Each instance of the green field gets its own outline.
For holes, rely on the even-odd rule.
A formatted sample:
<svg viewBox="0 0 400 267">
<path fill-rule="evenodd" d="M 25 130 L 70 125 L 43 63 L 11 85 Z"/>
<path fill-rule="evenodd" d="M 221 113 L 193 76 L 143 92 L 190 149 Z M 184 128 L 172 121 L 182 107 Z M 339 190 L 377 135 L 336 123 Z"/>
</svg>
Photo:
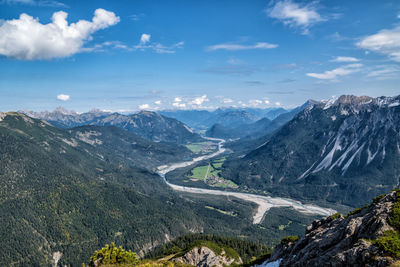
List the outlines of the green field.
<svg viewBox="0 0 400 267">
<path fill-rule="evenodd" d="M 206 142 L 194 143 L 186 145 L 186 147 L 194 153 L 197 154 L 204 154 L 214 152 L 218 147 L 217 143 L 209 141 Z"/>
<path fill-rule="evenodd" d="M 238 187 L 235 183 L 220 176 L 221 170 L 222 165 L 225 160 L 225 156 L 224 158 L 217 159 L 210 162 L 206 165 L 200 166 L 195 168 L 191 170 L 191 175 L 187 177 L 192 179 L 199 180 L 200 180 L 209 185 L 214 187 L 231 188 L 236 188 Z"/>
</svg>

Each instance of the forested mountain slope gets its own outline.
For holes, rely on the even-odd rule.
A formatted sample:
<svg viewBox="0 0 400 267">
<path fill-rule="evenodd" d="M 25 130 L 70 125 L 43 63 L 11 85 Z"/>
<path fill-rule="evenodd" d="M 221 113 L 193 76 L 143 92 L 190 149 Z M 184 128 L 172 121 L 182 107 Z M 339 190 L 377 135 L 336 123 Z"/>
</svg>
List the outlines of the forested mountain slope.
<svg viewBox="0 0 400 267">
<path fill-rule="evenodd" d="M 112 126 L 93 126 L 89 125 L 72 128 L 68 130 L 75 138 L 95 147 L 98 151 L 103 151 L 104 154 L 111 154 L 114 156 L 114 160 L 119 159 L 120 161 L 124 161 L 133 165 L 153 170 L 164 164 L 181 161 L 190 158 L 193 154 L 189 149 L 184 146 L 163 142 L 153 142 L 118 127 Z"/>
<path fill-rule="evenodd" d="M 192 232 L 218 233 L 222 235 L 234 236 L 241 235 L 251 239 L 257 239 L 271 242 L 277 238 L 271 229 L 252 224 L 252 217 L 255 210 L 255 205 L 231 198 L 206 197 L 177 194 L 165 185 L 161 177 L 141 168 L 134 167 L 131 162 L 125 161 L 106 149 L 101 149 L 81 140 L 67 130 L 56 128 L 42 120 L 34 119 L 20 113 L 0 113 L 0 237 L 2 241 L 2 249 L 0 253 L 0 265 L 48 266 L 52 263 L 79 265 L 90 257 L 90 253 L 110 242 L 115 242 L 141 254 L 153 247 L 185 233 Z M 71 131 L 79 136 L 78 131 L 82 133 L 82 129 L 75 129 Z M 108 137 L 107 130 L 102 137 Z"/>
</svg>

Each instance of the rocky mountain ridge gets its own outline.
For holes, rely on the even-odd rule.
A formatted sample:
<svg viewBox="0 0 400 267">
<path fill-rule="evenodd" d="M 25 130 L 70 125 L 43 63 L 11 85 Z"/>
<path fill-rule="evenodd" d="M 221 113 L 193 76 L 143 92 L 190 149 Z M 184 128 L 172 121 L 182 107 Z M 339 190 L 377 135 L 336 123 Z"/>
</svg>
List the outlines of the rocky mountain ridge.
<svg viewBox="0 0 400 267">
<path fill-rule="evenodd" d="M 373 203 L 360 209 L 357 209 L 345 216 L 338 214 L 315 221 L 307 227 L 305 237 L 301 239 L 289 238 L 282 240 L 281 244 L 276 247 L 271 257 L 263 266 L 270 266 L 274 263 L 277 266 L 380 266 L 388 266 L 392 264 L 399 264 L 399 259 L 400 253 L 398 236 L 400 195 L 399 191 L 394 191 L 386 195 L 374 199 Z"/>
</svg>

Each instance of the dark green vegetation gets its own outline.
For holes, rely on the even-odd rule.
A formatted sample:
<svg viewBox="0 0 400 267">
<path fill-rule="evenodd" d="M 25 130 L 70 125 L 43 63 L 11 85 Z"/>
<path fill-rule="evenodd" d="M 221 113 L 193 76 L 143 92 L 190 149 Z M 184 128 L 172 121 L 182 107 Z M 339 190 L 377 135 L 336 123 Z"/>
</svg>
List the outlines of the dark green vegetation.
<svg viewBox="0 0 400 267">
<path fill-rule="evenodd" d="M 195 247 L 205 246 L 211 249 L 218 255 L 220 255 L 223 249 L 229 258 L 233 258 L 237 260 L 239 256 L 240 256 L 245 264 L 255 260 L 259 257 L 270 253 L 270 249 L 265 245 L 258 242 L 251 242 L 244 239 L 223 237 L 214 235 L 196 234 L 187 234 L 189 235 L 184 235 L 162 246 L 157 247 L 153 251 L 146 255 L 146 258 L 161 258 L 173 254 L 178 258 Z"/>
<path fill-rule="evenodd" d="M 248 153 L 243 157 L 233 157 L 224 162 L 222 173 L 222 177 L 228 177 L 242 189 L 252 189 L 260 193 L 267 192 L 304 201 L 317 201 L 321 203 L 341 204 L 354 207 L 363 205 L 372 198 L 385 192 L 392 190 L 398 183 L 400 171 L 400 153 L 398 149 L 400 142 L 400 106 L 395 103 L 400 100 L 400 96 L 392 98 L 377 98 L 346 96 L 342 96 L 334 103 L 328 104 L 324 103 L 316 104 L 302 111 L 280 129 L 265 139 L 263 144 Z M 235 149 L 235 145 L 229 146 Z"/>
<path fill-rule="evenodd" d="M 153 169 L 164 164 L 181 161 L 184 159 L 189 159 L 193 154 L 189 149 L 182 145 L 178 145 L 164 142 L 153 142 L 120 128 L 113 126 L 83 126 L 79 127 L 73 128 L 68 131 L 76 138 L 93 146 L 103 154 L 112 154 L 113 160 L 117 160 L 125 162 L 132 165 L 149 169 Z"/>
<path fill-rule="evenodd" d="M 91 257 L 89 266 L 95 266 L 95 261 L 97 266 L 111 264 L 117 265 L 124 264 L 137 264 L 139 261 L 135 253 L 131 251 L 127 251 L 120 246 L 116 247 L 112 241 L 111 245 L 106 244 L 104 247 L 97 251 L 95 251 L 93 256 Z"/>
<path fill-rule="evenodd" d="M 56 252 L 62 252 L 62 257 L 57 263 L 78 265 L 90 258 L 90 253 L 101 248 L 104 244 L 115 242 L 141 255 L 150 248 L 190 231 L 218 234 L 224 236 L 242 236 L 247 239 L 264 241 L 270 243 L 278 242 L 282 237 L 288 234 L 286 229 L 277 233 L 263 225 L 252 225 L 252 218 L 255 205 L 232 198 L 220 197 L 196 196 L 184 194 L 177 194 L 165 186 L 160 177 L 146 170 L 134 166 L 131 161 L 114 156 L 122 151 L 110 151 L 111 149 L 101 149 L 78 139 L 68 131 L 56 128 L 41 120 L 33 119 L 18 113 L 8 113 L 0 122 L 0 235 L 2 247 L 0 253 L 0 266 L 12 265 L 43 266 L 52 262 Z M 287 225 L 288 221 L 271 214 L 272 218 L 276 218 L 276 229 L 281 225 Z M 114 132 L 114 128 L 108 128 L 103 131 L 105 137 Z M 289 218 L 292 214 L 283 216 Z"/>
<path fill-rule="evenodd" d="M 385 231 L 382 237 L 372 241 L 372 243 L 378 246 L 382 250 L 386 253 L 393 257 L 400 258 L 400 189 L 396 189 L 396 201 L 393 207 L 392 213 L 388 223 L 395 229 L 393 230 Z"/>
</svg>

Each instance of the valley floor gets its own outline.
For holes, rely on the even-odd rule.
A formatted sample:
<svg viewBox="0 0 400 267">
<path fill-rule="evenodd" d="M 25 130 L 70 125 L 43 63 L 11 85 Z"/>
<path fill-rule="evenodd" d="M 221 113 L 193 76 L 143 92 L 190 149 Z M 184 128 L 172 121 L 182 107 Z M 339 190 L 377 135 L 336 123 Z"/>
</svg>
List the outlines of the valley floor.
<svg viewBox="0 0 400 267">
<path fill-rule="evenodd" d="M 267 211 L 274 207 L 290 207 L 302 213 L 328 216 L 337 212 L 333 209 L 320 207 L 316 205 L 307 204 L 303 204 L 300 202 L 292 199 L 258 195 L 254 194 L 207 189 L 182 186 L 169 183 L 165 178 L 167 173 L 179 168 L 187 167 L 201 161 L 215 157 L 225 152 L 225 148 L 223 146 L 225 140 L 221 139 L 212 139 L 219 141 L 218 151 L 210 154 L 195 158 L 190 161 L 186 161 L 158 167 L 158 174 L 163 178 L 167 185 L 176 191 L 199 194 L 204 194 L 224 196 L 230 196 L 234 197 L 257 204 L 258 207 L 256 212 L 253 217 L 253 223 L 256 224 L 261 223 Z"/>
</svg>

